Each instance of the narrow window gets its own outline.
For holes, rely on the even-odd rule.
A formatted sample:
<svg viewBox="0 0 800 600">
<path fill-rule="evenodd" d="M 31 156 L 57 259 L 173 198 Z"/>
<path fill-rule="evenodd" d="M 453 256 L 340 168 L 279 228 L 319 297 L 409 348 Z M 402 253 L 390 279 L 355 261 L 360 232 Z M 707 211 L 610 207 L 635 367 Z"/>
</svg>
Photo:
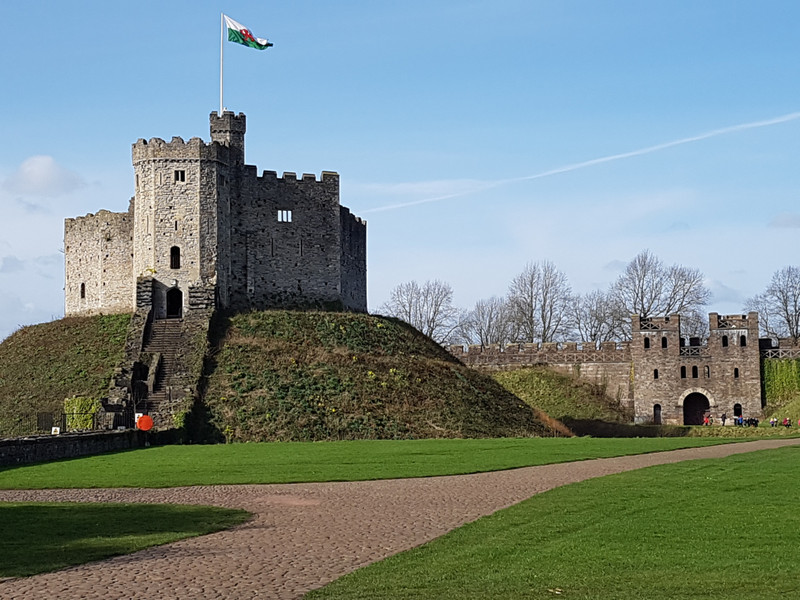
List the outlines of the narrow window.
<svg viewBox="0 0 800 600">
<path fill-rule="evenodd" d="M 86 295 L 85 283 L 81 283 L 80 288 L 80 297 L 81 299 L 85 299 Z"/>
<path fill-rule="evenodd" d="M 738 368 L 734 368 L 734 378 L 737 379 L 739 378 L 739 370 Z"/>
<path fill-rule="evenodd" d="M 659 378 L 659 374 L 658 369 L 654 369 L 653 373 L 653 377 L 654 379 L 658 379 Z"/>
<path fill-rule="evenodd" d="M 710 368 L 709 366 L 705 366 L 704 369 L 705 378 L 710 378 Z"/>
<path fill-rule="evenodd" d="M 723 335 L 722 338 L 722 347 L 728 347 L 729 343 L 728 337 L 727 335 Z"/>
<path fill-rule="evenodd" d="M 174 181 L 177 182 L 185 182 L 186 180 L 186 174 L 185 170 L 175 170 L 174 173 Z"/>
<path fill-rule="evenodd" d="M 740 338 L 740 345 L 741 347 L 745 347 L 747 344 L 747 339 L 745 335 L 741 335 Z"/>
<path fill-rule="evenodd" d="M 681 366 L 680 372 L 681 374 L 681 379 L 686 378 L 686 368 L 685 366 Z"/>
<path fill-rule="evenodd" d="M 698 367 L 696 366 L 692 366 L 692 378 L 698 378 Z"/>
<path fill-rule="evenodd" d="M 666 348 L 668 347 L 668 343 L 667 336 L 666 338 L 665 336 L 661 338 L 661 347 L 665 349 Z"/>
<path fill-rule="evenodd" d="M 170 269 L 179 269 L 181 265 L 180 247 L 174 246 L 170 250 Z"/>
<path fill-rule="evenodd" d="M 644 340 L 644 347 L 645 349 L 649 349 L 650 347 L 650 339 L 649 337 L 645 337 Z"/>
<path fill-rule="evenodd" d="M 278 210 L 278 222 L 292 222 L 292 210 Z"/>
<path fill-rule="evenodd" d="M 175 221 L 175 226 L 174 224 L 175 230 L 176 231 L 178 231 L 178 221 Z"/>
</svg>

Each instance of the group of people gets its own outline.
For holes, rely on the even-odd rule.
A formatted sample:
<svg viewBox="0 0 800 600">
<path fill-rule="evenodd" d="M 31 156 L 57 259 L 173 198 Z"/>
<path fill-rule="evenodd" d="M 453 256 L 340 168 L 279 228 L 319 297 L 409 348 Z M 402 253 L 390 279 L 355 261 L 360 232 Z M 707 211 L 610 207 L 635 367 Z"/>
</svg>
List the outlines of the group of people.
<svg viewBox="0 0 800 600">
<path fill-rule="evenodd" d="M 778 418 L 774 417 L 770 419 L 770 427 L 776 427 L 780 425 L 788 428 L 792 426 L 792 422 L 789 418 L 785 418 L 780 422 Z M 800 426 L 800 418 L 798 421 L 798 426 Z"/>
<path fill-rule="evenodd" d="M 743 427 L 759 427 L 759 419 L 754 417 L 745 419 L 741 414 L 733 417 L 732 421 L 734 426 Z M 772 417 L 769 422 L 771 427 L 782 426 L 788 428 L 792 427 L 793 423 L 791 419 L 787 418 L 780 420 L 776 417 Z M 704 415 L 703 424 L 706 426 L 710 426 L 714 424 L 714 415 L 709 413 Z M 720 418 L 723 427 L 728 419 L 726 413 L 723 413 Z M 798 419 L 797 427 L 800 427 L 800 419 Z"/>
<path fill-rule="evenodd" d="M 742 415 L 735 415 L 732 420 L 734 426 L 743 427 L 758 427 L 759 423 L 759 419 L 754 417 L 745 419 Z M 709 413 L 704 415 L 704 419 L 703 424 L 706 426 L 711 426 L 714 422 L 714 415 Z M 726 413 L 722 413 L 720 418 L 722 426 L 725 426 L 728 418 Z M 789 422 L 789 427 L 791 423 L 787 419 L 784 420 Z M 800 425 L 800 421 L 798 421 L 798 425 Z M 777 419 L 775 419 L 775 420 L 777 424 Z"/>
</svg>

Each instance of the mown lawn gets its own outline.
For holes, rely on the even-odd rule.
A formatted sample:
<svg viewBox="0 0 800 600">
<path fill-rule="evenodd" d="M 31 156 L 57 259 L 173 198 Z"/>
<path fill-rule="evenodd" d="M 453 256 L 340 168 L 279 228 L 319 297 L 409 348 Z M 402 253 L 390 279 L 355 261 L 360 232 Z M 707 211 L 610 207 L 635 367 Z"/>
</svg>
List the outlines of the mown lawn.
<svg viewBox="0 0 800 600">
<path fill-rule="evenodd" d="M 697 598 L 726 600 L 800 597 L 800 572 L 797 568 L 797 533 L 800 523 L 797 499 L 800 495 L 800 448 L 791 447 L 724 458 L 659 466 L 596 479 L 555 489 L 461 528 L 424 546 L 362 569 L 308 595 L 309 599 L 416 599 L 420 598 L 499 599 L 563 598 L 586 599 L 611 598 L 647 600 Z"/>
<path fill-rule="evenodd" d="M 258 443 L 222 445 L 166 446 L 25 466 L 0 468 L 0 489 L 85 488 L 116 487 L 165 487 L 195 485 L 345 481 L 432 476 L 471 473 L 596 458 L 636 454 L 725 443 L 731 440 L 695 438 L 641 438 L 619 439 L 563 438 L 510 438 L 506 439 L 451 439 L 293 443 Z"/>
<path fill-rule="evenodd" d="M 27 576 L 123 554 L 131 553 L 145 548 L 224 529 L 245 521 L 250 516 L 246 511 L 204 506 L 133 504 L 57 503 L 0 503 L 0 577 L 14 577 Z"/>
</svg>

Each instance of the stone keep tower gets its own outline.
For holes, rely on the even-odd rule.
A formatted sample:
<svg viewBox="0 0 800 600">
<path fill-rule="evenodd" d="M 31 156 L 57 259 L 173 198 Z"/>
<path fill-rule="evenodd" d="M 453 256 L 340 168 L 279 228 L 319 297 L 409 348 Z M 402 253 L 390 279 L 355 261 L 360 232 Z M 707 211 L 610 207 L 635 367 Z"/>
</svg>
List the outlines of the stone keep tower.
<svg viewBox="0 0 800 600">
<path fill-rule="evenodd" d="M 136 192 L 128 213 L 97 213 L 65 222 L 65 250 L 66 272 L 65 299 L 66 315 L 132 311 L 152 308 L 155 318 L 179 317 L 193 311 L 220 308 L 239 310 L 292 306 L 326 306 L 366 312 L 366 223 L 339 205 L 339 179 L 336 173 L 324 172 L 318 182 L 314 175 L 277 174 L 268 170 L 258 177 L 255 166 L 244 165 L 246 115 L 228 112 L 210 115 L 211 143 L 194 138 L 185 143 L 181 138 L 138 140 L 132 150 Z"/>
</svg>

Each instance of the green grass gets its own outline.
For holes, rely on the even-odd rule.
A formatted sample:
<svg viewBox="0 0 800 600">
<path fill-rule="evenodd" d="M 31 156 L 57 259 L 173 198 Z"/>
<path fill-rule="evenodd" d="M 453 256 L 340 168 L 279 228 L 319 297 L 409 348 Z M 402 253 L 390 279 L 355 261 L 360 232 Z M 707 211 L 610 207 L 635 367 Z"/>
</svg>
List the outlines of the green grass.
<svg viewBox="0 0 800 600">
<path fill-rule="evenodd" d="M 506 389 L 530 405 L 538 408 L 556 419 L 568 417 L 573 419 L 628 423 L 633 421 L 633 415 L 621 407 L 619 402 L 607 397 L 600 387 L 574 377 L 557 372 L 545 366 L 539 366 L 492 373 L 492 377 Z"/>
<path fill-rule="evenodd" d="M 209 533 L 233 526 L 248 519 L 250 514 L 245 511 L 202 506 L 132 504 L 53 503 L 0 503 L 0 577 L 22 577 L 128 553 L 185 538 Z"/>
<path fill-rule="evenodd" d="M 123 358 L 125 341 L 130 315 L 108 315 L 89 317 L 70 317 L 47 323 L 21 328 L 0 343 L 0 438 L 5 434 L 15 435 L 22 423 L 35 422 L 36 414 L 42 412 L 63 412 L 63 402 L 67 397 L 82 396 L 96 399 L 106 395 L 112 374 Z"/>
<path fill-rule="evenodd" d="M 616 598 L 651 600 L 700 598 L 718 600 L 791 598 L 800 596 L 800 575 L 795 558 L 800 517 L 796 502 L 800 492 L 800 448 L 793 447 L 716 459 L 660 466 L 587 481 L 555 489 L 461 528 L 424 546 L 361 569 L 308 596 L 313 600 L 391 598 L 528 599 L 561 597 L 579 599 Z"/>
<path fill-rule="evenodd" d="M 288 311 L 273 310 L 234 315 L 216 322 L 211 337 L 219 342 L 210 362 L 203 401 L 188 421 L 195 441 L 321 441 L 325 440 L 551 436 L 553 426 L 568 435 L 569 431 L 512 395 L 490 377 L 464 366 L 437 344 L 400 320 L 362 314 Z"/>
<path fill-rule="evenodd" d="M 119 487 L 163 487 L 193 485 L 346 481 L 459 474 L 506 469 L 519 467 L 710 445 L 729 441 L 720 439 L 657 438 L 607 439 L 575 438 L 510 438 L 505 439 L 322 442 L 314 443 L 264 443 L 194 446 L 164 446 L 47 463 L 0 469 L 0 489 L 17 489 Z"/>
</svg>

